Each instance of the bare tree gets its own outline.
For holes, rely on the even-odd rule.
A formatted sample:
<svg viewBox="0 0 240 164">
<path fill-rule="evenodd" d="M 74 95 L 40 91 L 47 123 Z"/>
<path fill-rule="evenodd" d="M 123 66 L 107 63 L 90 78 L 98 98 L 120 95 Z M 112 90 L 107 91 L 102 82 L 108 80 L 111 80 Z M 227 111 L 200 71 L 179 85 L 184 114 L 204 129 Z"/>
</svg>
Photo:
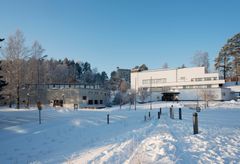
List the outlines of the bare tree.
<svg viewBox="0 0 240 164">
<path fill-rule="evenodd" d="M 198 51 L 194 54 L 192 61 L 192 64 L 195 66 L 201 67 L 205 67 L 205 71 L 208 72 L 209 72 L 209 61 L 208 52 Z"/>
<path fill-rule="evenodd" d="M 68 73 L 67 66 L 62 64 L 58 64 L 60 65 L 57 65 L 53 73 L 54 77 L 53 75 L 53 83 L 67 83 L 68 81 Z"/>
<path fill-rule="evenodd" d="M 169 66 L 167 65 L 169 64 L 165 62 L 162 67 L 163 69 L 167 69 Z"/>
<path fill-rule="evenodd" d="M 24 67 L 26 66 L 24 63 L 28 53 L 27 49 L 24 44 L 25 43 L 25 39 L 22 32 L 18 30 L 17 30 L 15 34 L 10 36 L 7 40 L 7 42 L 6 46 L 3 50 L 3 57 L 4 61 L 2 63 L 2 67 L 5 79 L 7 81 L 8 85 L 5 89 L 4 91 L 9 97 L 10 104 L 16 97 L 17 103 L 17 108 L 19 108 L 20 98 L 19 96 L 21 87 L 25 84 L 25 76 Z"/>
<path fill-rule="evenodd" d="M 209 107 L 209 101 L 214 100 L 218 97 L 217 96 L 216 94 L 213 90 L 205 89 L 201 89 L 198 93 L 201 98 L 201 99 L 205 101 L 205 108 Z"/>
<path fill-rule="evenodd" d="M 138 91 L 139 97 L 141 102 L 144 102 L 145 101 L 147 97 L 149 97 L 150 94 L 148 90 L 144 88 L 139 89 L 139 93 Z"/>
<path fill-rule="evenodd" d="M 124 96 L 127 91 L 128 88 L 127 83 L 125 80 L 121 79 L 120 83 L 118 88 L 120 93 L 120 110 L 122 105 L 122 104 L 126 102 L 125 101 L 124 102 L 125 98 Z"/>
</svg>

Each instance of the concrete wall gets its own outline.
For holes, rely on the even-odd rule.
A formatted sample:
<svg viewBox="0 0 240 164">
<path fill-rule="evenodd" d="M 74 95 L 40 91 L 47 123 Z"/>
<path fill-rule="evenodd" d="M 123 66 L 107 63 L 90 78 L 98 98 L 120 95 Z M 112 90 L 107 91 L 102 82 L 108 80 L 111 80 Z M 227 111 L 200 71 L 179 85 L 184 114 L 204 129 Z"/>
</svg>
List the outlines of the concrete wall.
<svg viewBox="0 0 240 164">
<path fill-rule="evenodd" d="M 132 89 L 136 88 L 140 88 L 144 87 L 147 88 L 151 86 L 154 87 L 173 87 L 181 89 L 184 85 L 214 85 L 218 87 L 219 84 L 224 84 L 224 80 L 219 80 L 219 76 L 218 73 L 205 73 L 204 71 L 204 67 L 196 67 L 192 68 L 184 68 L 180 69 L 164 70 L 153 70 L 138 72 L 132 72 L 131 75 L 131 87 Z M 167 80 L 165 82 L 155 83 L 153 81 L 157 79 L 163 79 Z M 143 83 L 144 80 L 149 80 L 149 82 L 151 78 L 153 82 L 151 84 L 149 83 Z M 196 81 L 197 77 L 203 79 L 200 81 Z M 211 80 L 206 80 L 206 78 L 211 78 Z"/>
<path fill-rule="evenodd" d="M 231 100 L 234 98 L 234 94 L 232 93 L 230 89 L 226 88 L 212 88 L 208 89 L 183 89 L 179 90 L 180 94 L 179 93 L 178 98 L 181 102 L 181 100 L 186 101 L 204 100 L 203 97 L 203 93 L 207 91 L 208 92 L 209 92 L 213 95 L 215 101 L 216 100 L 220 101 L 223 100 Z M 155 91 L 153 92 L 152 93 L 152 101 L 161 101 L 162 99 L 163 94 L 160 92 Z M 150 97 L 151 96 L 147 97 L 145 101 L 150 101 Z"/>
<path fill-rule="evenodd" d="M 56 87 L 44 87 L 39 89 L 39 97 L 40 101 L 44 104 L 49 104 L 53 103 L 54 100 L 63 100 L 64 106 L 69 106 L 73 107 L 73 104 L 77 104 L 80 106 L 87 106 L 90 99 L 93 101 L 93 105 L 96 105 L 103 106 L 107 104 L 109 99 L 109 93 L 107 90 L 101 89 L 98 87 L 90 88 L 89 86 L 88 88 L 60 87 L 54 88 Z M 21 91 L 20 99 L 21 103 L 23 101 L 27 102 L 29 98 L 30 104 L 36 104 L 36 103 L 38 99 L 37 92 L 36 88 L 31 90 L 31 92 L 28 90 Z M 29 97 L 28 99 L 27 93 L 29 93 Z M 85 96 L 86 100 L 83 100 Z M 97 102 L 97 104 L 94 103 Z"/>
</svg>

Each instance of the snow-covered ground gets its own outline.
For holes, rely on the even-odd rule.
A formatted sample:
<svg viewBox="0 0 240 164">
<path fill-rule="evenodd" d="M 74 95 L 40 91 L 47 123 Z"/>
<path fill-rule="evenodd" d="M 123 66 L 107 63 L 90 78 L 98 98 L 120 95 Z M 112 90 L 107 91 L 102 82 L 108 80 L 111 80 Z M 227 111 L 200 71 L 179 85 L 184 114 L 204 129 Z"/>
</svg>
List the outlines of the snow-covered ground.
<svg viewBox="0 0 240 164">
<path fill-rule="evenodd" d="M 120 110 L 118 106 L 106 109 L 92 110 L 81 110 L 75 111 L 67 109 L 45 107 L 42 111 L 42 124 L 38 125 L 38 112 L 35 108 L 29 109 L 20 109 L 20 110 L 4 108 L 0 108 L 0 163 L 6 164 L 11 163 L 17 164 L 28 163 L 108 163 L 112 164 L 117 163 L 135 164 L 140 163 L 227 163 L 240 163 L 240 102 L 230 101 L 232 102 L 225 102 L 211 103 L 211 107 L 198 113 L 199 123 L 199 134 L 193 136 L 193 129 L 192 116 L 195 111 L 183 106 L 183 104 L 173 104 L 175 120 L 169 118 L 169 108 L 172 104 L 163 102 L 153 103 L 153 110 L 150 111 L 149 104 L 139 104 L 136 111 L 132 109 L 127 105 Z M 182 106 L 183 120 L 178 120 L 178 108 Z M 157 113 L 162 106 L 162 114 L 159 121 L 157 117 Z M 110 124 L 107 124 L 107 114 L 110 114 Z M 194 103 L 186 102 L 190 106 L 195 105 Z M 143 121 L 146 114 L 148 121 Z M 150 118 L 148 117 L 149 111 L 151 116 Z"/>
</svg>

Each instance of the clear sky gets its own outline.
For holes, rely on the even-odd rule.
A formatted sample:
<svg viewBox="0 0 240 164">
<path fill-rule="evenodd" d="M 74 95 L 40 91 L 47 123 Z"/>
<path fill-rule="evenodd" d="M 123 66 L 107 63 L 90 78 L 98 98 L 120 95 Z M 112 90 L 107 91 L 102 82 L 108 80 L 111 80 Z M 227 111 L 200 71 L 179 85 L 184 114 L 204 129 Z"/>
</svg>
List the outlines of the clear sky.
<svg viewBox="0 0 240 164">
<path fill-rule="evenodd" d="M 0 0 L 0 36 L 5 38 L 14 33 L 18 28 L 25 34 L 27 46 L 31 46 L 34 40 L 38 40 L 46 50 L 46 54 L 51 58 L 62 59 L 66 57 L 78 61 L 87 61 L 91 63 L 92 67 L 97 67 L 99 71 L 105 71 L 108 73 L 116 69 L 117 65 L 121 68 L 131 68 L 136 65 L 145 64 L 151 69 L 160 68 L 166 61 L 170 67 L 177 67 L 182 65 L 191 66 L 191 58 L 195 52 L 200 50 L 208 52 L 211 64 L 222 46 L 226 43 L 227 39 L 235 34 L 240 32 L 240 0 L 135 0 L 34 0 Z"/>
</svg>

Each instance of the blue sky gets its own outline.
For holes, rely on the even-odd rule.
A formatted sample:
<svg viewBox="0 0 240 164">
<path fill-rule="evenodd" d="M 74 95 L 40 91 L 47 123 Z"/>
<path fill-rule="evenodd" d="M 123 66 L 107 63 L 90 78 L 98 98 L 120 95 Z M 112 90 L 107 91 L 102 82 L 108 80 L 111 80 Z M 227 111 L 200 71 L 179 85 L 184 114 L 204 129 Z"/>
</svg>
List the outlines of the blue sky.
<svg viewBox="0 0 240 164">
<path fill-rule="evenodd" d="M 92 67 L 97 67 L 99 72 L 105 70 L 108 74 L 118 66 L 122 68 L 131 68 L 136 65 L 145 64 L 152 69 L 161 67 L 166 61 L 170 67 L 177 67 L 183 64 L 191 67 L 191 59 L 195 52 L 200 50 L 208 52 L 211 64 L 222 46 L 226 43 L 227 39 L 235 34 L 240 32 L 240 0 L 203 0 L 199 1 L 191 0 L 84 0 L 0 0 L 0 37 L 7 37 L 18 29 L 22 30 L 26 39 L 26 45 L 30 47 L 34 40 L 38 40 L 46 50 L 46 54 L 50 57 L 57 59 L 69 58 L 79 61 L 87 61 L 91 63 Z"/>
</svg>

